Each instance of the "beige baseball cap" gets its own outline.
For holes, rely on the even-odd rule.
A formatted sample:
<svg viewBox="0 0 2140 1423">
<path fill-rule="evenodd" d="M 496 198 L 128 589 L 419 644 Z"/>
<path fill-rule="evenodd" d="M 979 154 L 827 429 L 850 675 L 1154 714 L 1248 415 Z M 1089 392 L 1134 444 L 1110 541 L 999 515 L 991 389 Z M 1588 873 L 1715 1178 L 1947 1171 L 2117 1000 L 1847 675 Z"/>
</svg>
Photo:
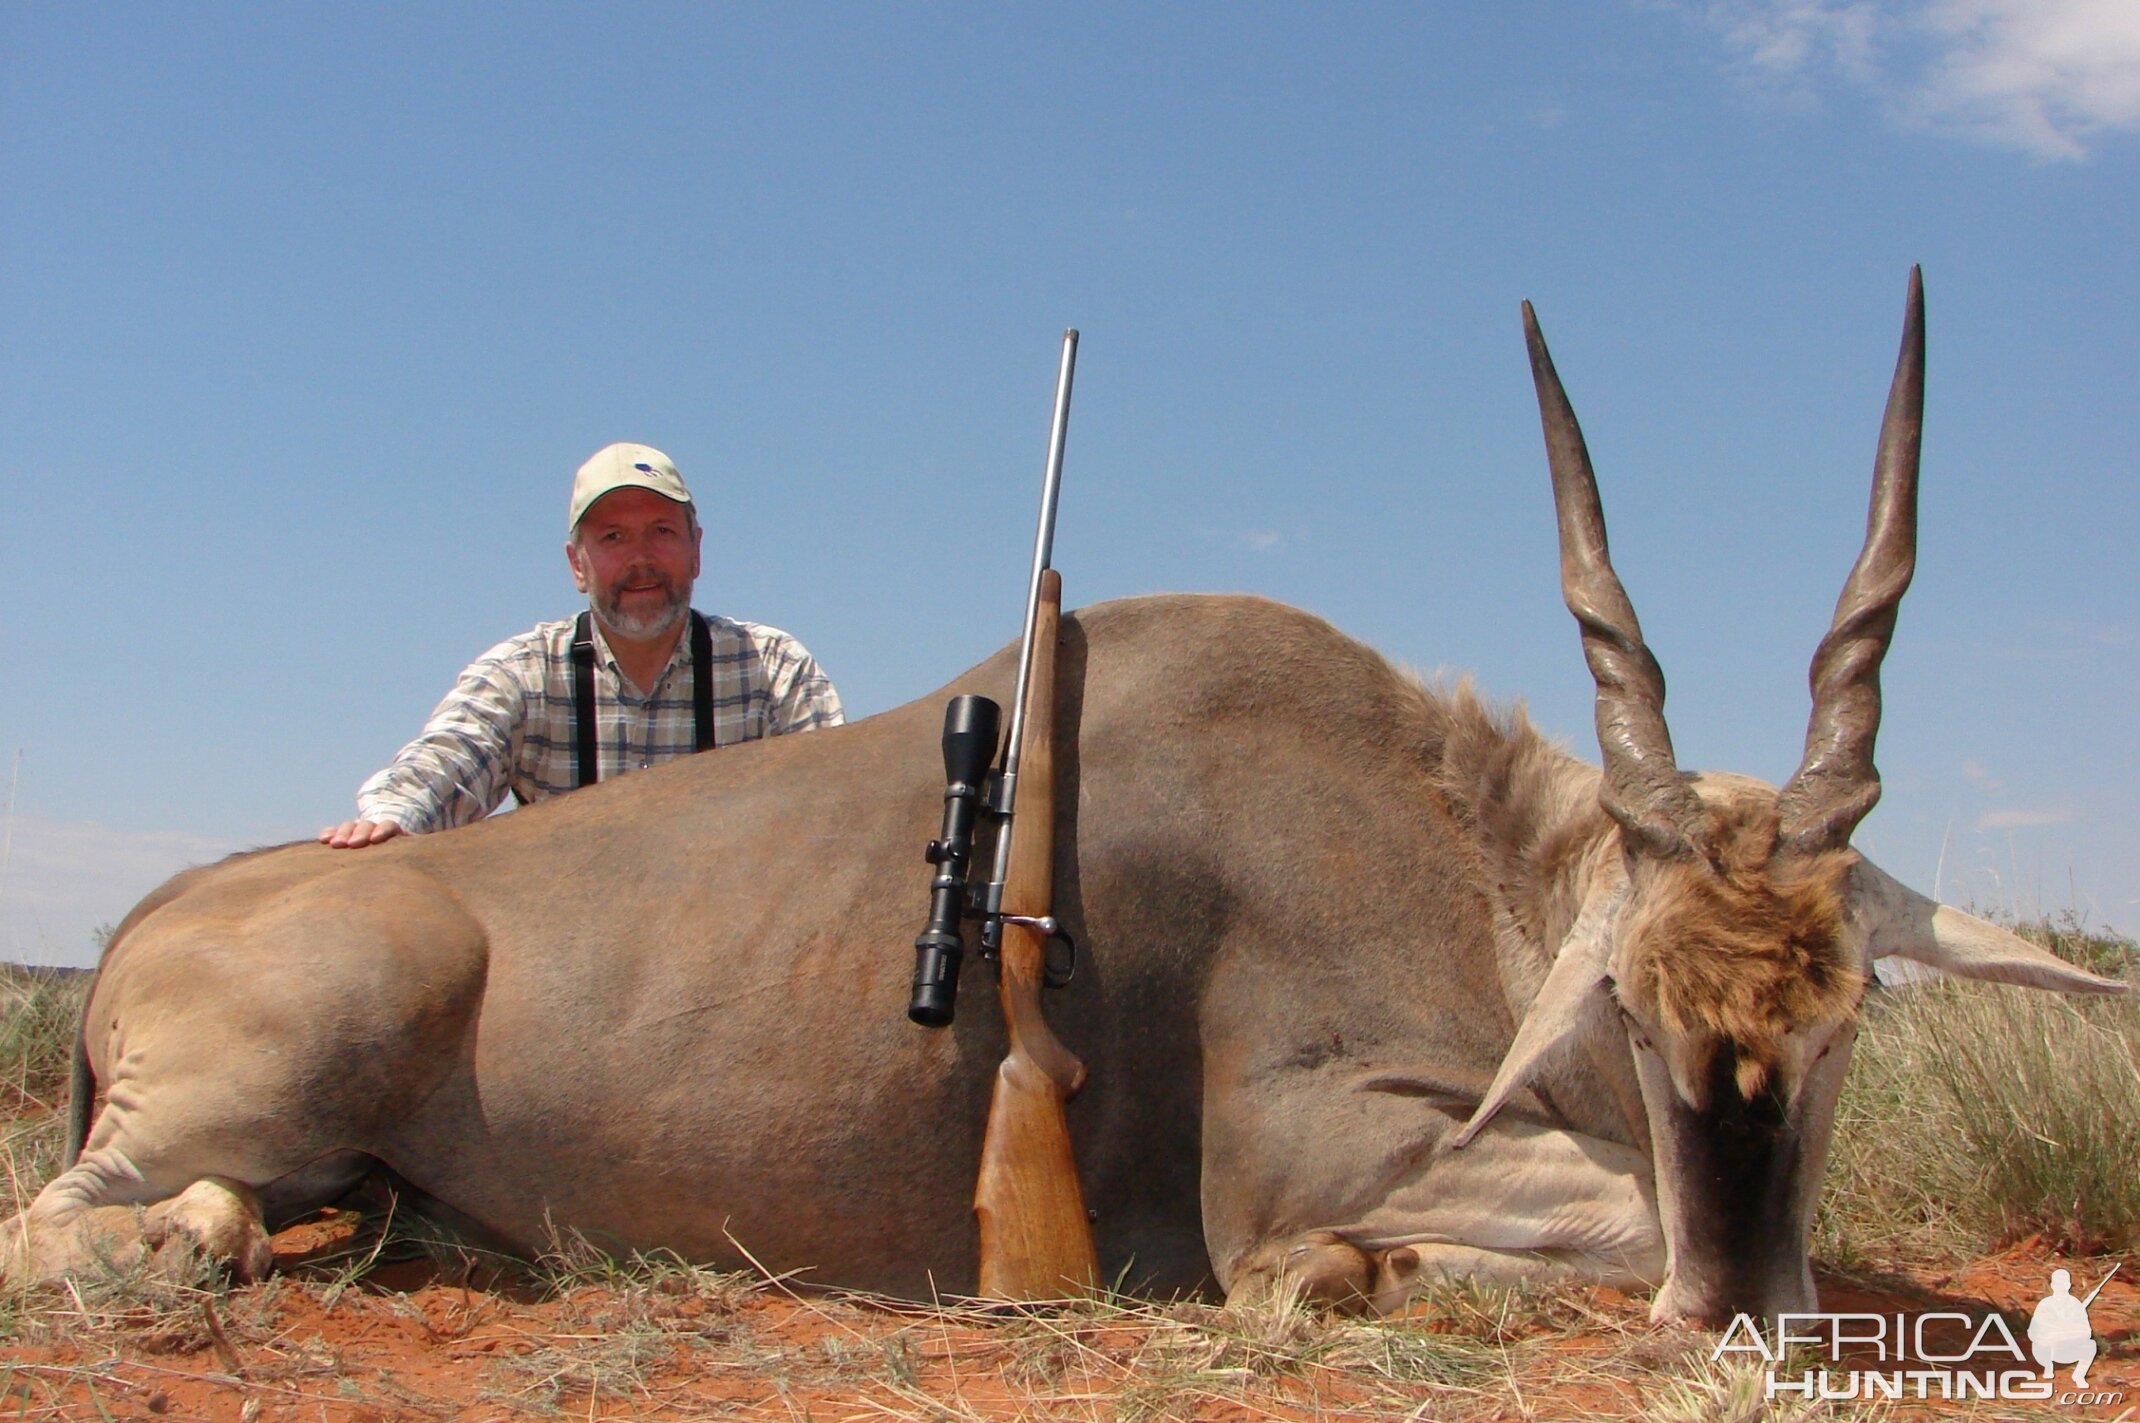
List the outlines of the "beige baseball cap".
<svg viewBox="0 0 2140 1423">
<path fill-rule="evenodd" d="M 645 488 L 680 504 L 692 505 L 692 497 L 673 462 L 666 454 L 649 446 L 633 443 L 613 443 L 596 452 L 576 472 L 571 495 L 568 534 L 575 530 L 588 509 L 603 496 L 618 489 L 630 487 Z"/>
</svg>

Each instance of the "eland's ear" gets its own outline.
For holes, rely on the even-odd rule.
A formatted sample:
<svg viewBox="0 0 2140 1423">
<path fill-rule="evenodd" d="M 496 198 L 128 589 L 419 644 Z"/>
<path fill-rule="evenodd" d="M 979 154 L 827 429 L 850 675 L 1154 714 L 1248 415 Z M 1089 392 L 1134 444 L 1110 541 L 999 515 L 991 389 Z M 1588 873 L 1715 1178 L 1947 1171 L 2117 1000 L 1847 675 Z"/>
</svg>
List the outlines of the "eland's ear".
<svg viewBox="0 0 2140 1423">
<path fill-rule="evenodd" d="M 1629 890 L 1625 878 L 1614 874 L 1589 893 L 1536 997 L 1529 1006 L 1510 1047 L 1477 1109 L 1450 1142 L 1452 1148 L 1466 1147 L 1504 1105 L 1527 1084 L 1542 1062 L 1558 1048 L 1577 1040 L 1596 1023 L 1599 1011 L 1607 1005 L 1609 991 L 1606 985 L 1620 914 Z"/>
<path fill-rule="evenodd" d="M 1870 958 L 1899 957 L 1960 977 L 2063 992 L 2105 994 L 2130 992 L 2130 984 L 2087 972 L 1990 922 L 1932 900 L 1907 888 L 1862 858 L 1851 871 L 1850 912 L 1863 934 Z"/>
</svg>

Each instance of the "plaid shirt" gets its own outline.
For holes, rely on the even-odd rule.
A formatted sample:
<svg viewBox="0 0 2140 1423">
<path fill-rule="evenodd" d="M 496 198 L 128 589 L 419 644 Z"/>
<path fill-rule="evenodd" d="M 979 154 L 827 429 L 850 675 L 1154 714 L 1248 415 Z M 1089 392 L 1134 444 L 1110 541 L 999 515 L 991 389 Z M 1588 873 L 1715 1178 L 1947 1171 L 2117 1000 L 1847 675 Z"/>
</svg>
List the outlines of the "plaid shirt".
<svg viewBox="0 0 2140 1423">
<path fill-rule="evenodd" d="M 530 802 L 576 788 L 573 675 L 570 652 L 575 620 L 550 621 L 493 647 L 467 668 L 418 736 L 357 792 L 359 818 L 392 822 L 413 833 L 468 824 L 494 811 L 511 792 Z M 806 649 L 786 633 L 767 626 L 709 614 L 715 746 L 841 724 L 844 718 L 836 690 Z M 694 753 L 696 743 L 689 627 L 650 692 L 641 696 L 623 676 L 596 621 L 594 628 L 599 780 Z"/>
</svg>

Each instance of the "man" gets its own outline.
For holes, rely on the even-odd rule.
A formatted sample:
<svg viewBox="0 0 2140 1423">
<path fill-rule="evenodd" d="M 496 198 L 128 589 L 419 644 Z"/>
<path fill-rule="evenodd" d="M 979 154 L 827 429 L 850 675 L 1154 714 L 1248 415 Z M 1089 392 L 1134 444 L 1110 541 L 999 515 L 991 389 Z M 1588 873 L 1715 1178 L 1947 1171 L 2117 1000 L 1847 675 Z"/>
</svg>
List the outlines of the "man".
<svg viewBox="0 0 2140 1423">
<path fill-rule="evenodd" d="M 358 818 L 321 830 L 318 839 L 334 848 L 359 848 L 391 838 L 467 824 L 492 812 L 510 792 L 525 803 L 712 746 L 841 724 L 844 715 L 834 686 L 802 645 L 777 628 L 693 612 L 689 599 L 700 565 L 702 532 L 690 493 L 670 458 L 649 446 L 619 442 L 600 450 L 576 472 L 565 549 L 574 582 L 591 605 L 578 619 L 549 622 L 497 645 L 468 667 L 417 738 L 358 790 Z"/>
</svg>

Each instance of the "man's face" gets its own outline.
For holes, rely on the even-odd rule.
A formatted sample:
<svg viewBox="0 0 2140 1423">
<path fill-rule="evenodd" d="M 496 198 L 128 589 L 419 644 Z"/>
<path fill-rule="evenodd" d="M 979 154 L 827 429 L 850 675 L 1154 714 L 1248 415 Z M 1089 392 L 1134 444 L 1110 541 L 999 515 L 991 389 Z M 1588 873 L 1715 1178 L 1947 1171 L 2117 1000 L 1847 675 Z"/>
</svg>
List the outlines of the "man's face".
<svg viewBox="0 0 2140 1423">
<path fill-rule="evenodd" d="M 605 495 L 589 508 L 565 547 L 576 587 L 586 594 L 607 632 L 632 640 L 651 640 L 673 630 L 688 610 L 693 583 L 700 569 L 700 533 L 686 507 L 643 488 L 624 488 Z"/>
</svg>

